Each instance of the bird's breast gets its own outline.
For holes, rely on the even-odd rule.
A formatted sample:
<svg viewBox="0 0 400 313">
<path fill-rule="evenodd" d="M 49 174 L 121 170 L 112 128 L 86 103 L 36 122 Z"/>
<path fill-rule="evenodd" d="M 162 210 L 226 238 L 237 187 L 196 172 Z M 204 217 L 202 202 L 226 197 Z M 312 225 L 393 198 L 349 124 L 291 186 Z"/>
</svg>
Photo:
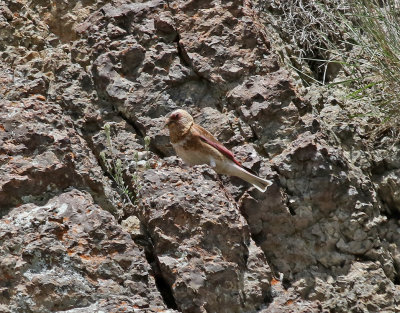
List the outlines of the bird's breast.
<svg viewBox="0 0 400 313">
<path fill-rule="evenodd" d="M 175 150 L 177 155 L 187 164 L 191 166 L 205 164 L 207 164 L 214 168 L 218 173 L 222 173 L 226 162 L 224 162 L 225 158 L 222 157 L 219 153 L 215 153 L 214 149 L 210 149 L 208 150 L 199 148 L 195 149 L 190 146 L 182 144 L 178 144 L 174 143 L 173 146 Z"/>
<path fill-rule="evenodd" d="M 198 151 L 190 149 L 187 149 L 185 146 L 177 144 L 173 144 L 173 146 L 175 150 L 177 155 L 186 163 L 191 166 L 196 165 L 204 164 L 208 163 L 207 160 L 208 158 L 203 153 L 199 153 Z"/>
</svg>

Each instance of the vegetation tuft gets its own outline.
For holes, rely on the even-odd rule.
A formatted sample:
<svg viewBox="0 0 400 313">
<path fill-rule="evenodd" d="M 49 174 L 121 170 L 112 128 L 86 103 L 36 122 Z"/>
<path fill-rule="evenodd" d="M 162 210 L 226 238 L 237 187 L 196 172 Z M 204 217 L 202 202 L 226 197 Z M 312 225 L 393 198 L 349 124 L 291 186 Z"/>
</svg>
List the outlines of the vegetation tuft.
<svg viewBox="0 0 400 313">
<path fill-rule="evenodd" d="M 353 68 L 352 72 L 352 78 L 358 83 L 353 85 L 353 90 L 350 96 L 370 102 L 373 106 L 379 110 L 380 116 L 380 122 L 376 130 L 375 135 L 379 137 L 379 133 L 390 131 L 397 134 L 400 124 L 400 108 L 399 106 L 400 94 L 400 9 L 399 2 L 394 0 L 353 0 L 352 10 L 346 17 L 344 21 L 348 31 L 354 39 L 354 48 L 359 51 L 358 57 L 353 59 L 347 60 L 346 64 Z"/>
<path fill-rule="evenodd" d="M 272 12 L 280 23 L 277 28 L 282 38 L 293 47 L 290 53 L 290 66 L 298 72 L 305 85 L 318 84 L 336 88 L 340 86 L 344 87 L 350 104 L 362 103 L 361 107 L 368 109 L 355 116 L 369 116 L 375 118 L 375 124 L 370 126 L 373 130 L 370 135 L 371 140 L 379 139 L 382 134 L 390 132 L 392 138 L 398 138 L 400 125 L 400 0 L 352 0 L 348 1 L 340 0 L 273 0 L 271 1 L 258 1 L 260 12 Z"/>
<path fill-rule="evenodd" d="M 106 138 L 106 149 L 100 153 L 100 157 L 107 172 L 112 179 L 125 204 L 136 205 L 139 199 L 140 191 L 142 187 L 140 177 L 140 169 L 141 171 L 139 153 L 137 150 L 134 154 L 134 172 L 132 175 L 129 171 L 129 166 L 122 161 L 116 154 L 113 146 L 113 142 L 111 136 L 111 128 L 108 122 L 104 127 L 104 131 Z M 145 156 L 144 169 L 150 169 L 149 160 L 149 156 L 150 138 L 146 136 L 144 139 L 144 144 Z"/>
</svg>

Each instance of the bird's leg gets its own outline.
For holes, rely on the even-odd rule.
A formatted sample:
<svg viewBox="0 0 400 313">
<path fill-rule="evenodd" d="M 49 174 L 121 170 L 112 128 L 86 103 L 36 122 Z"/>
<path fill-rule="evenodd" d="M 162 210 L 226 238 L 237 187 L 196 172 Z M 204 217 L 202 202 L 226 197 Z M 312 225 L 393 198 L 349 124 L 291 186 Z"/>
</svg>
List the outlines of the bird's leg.
<svg viewBox="0 0 400 313">
<path fill-rule="evenodd" d="M 216 163 L 214 159 L 214 158 L 211 157 L 209 161 L 209 165 L 215 172 Z M 216 173 L 218 180 L 219 183 L 223 190 L 225 190 L 222 180 L 222 178 L 221 174 L 220 174 L 216 172 Z"/>
<path fill-rule="evenodd" d="M 222 174 L 218 174 L 217 172 L 217 179 L 220 185 L 220 187 L 224 193 L 227 199 L 231 201 L 231 203 L 237 205 L 237 204 L 235 200 L 231 194 L 225 187 L 223 183 L 222 176 Z"/>
<path fill-rule="evenodd" d="M 220 174 L 216 173 L 217 179 L 220 185 L 220 187 L 225 191 L 223 192 L 227 192 L 225 190 L 225 188 L 223 184 L 222 178 L 222 174 Z"/>
</svg>

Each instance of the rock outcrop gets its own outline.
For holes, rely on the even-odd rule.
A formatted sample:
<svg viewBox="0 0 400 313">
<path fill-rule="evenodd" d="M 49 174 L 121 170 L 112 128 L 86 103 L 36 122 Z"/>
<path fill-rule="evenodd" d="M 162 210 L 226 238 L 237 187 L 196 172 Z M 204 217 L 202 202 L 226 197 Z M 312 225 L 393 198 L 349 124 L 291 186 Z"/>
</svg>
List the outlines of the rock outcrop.
<svg viewBox="0 0 400 313">
<path fill-rule="evenodd" d="M 163 1 L 91 0 L 87 1 L 4 0 L 0 7 L 0 312 L 382 312 L 400 312 L 400 236 L 398 231 L 400 168 L 397 145 L 383 143 L 374 151 L 362 140 L 366 125 L 353 123 L 338 104 L 340 100 L 321 87 L 304 88 L 300 86 L 277 46 L 285 41 L 270 24 L 274 16 L 259 15 L 252 1 Z M 237 178 L 219 177 L 207 166 L 187 167 L 175 156 L 163 126 L 164 116 L 179 106 L 189 110 L 197 122 L 207 128 L 246 166 L 275 182 L 264 195 Z M 150 151 L 146 151 L 144 136 L 150 137 Z"/>
<path fill-rule="evenodd" d="M 60 311 L 79 312 L 79 308 L 92 312 L 105 311 L 112 312 L 133 311 L 137 309 L 150 312 L 157 312 L 166 308 L 159 293 L 144 254 L 134 242 L 129 234 L 123 231 L 111 214 L 95 205 L 89 194 L 73 189 L 50 199 L 43 207 L 32 203 L 19 206 L 3 219 L 0 227 L 1 245 L 2 300 L 0 308 L 2 312 L 49 312 Z"/>
</svg>

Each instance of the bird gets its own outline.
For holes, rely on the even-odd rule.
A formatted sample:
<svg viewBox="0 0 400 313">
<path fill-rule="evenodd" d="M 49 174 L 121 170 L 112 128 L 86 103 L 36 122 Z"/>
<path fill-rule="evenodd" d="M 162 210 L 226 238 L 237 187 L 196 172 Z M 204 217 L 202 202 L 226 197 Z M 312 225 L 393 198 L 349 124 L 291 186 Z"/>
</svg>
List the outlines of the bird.
<svg viewBox="0 0 400 313">
<path fill-rule="evenodd" d="M 167 116 L 164 127 L 168 127 L 169 131 L 170 141 L 177 155 L 187 164 L 191 166 L 204 164 L 208 164 L 212 168 L 219 174 L 232 176 L 236 176 L 251 184 L 261 192 L 265 192 L 272 183 L 270 180 L 261 178 L 253 174 L 238 161 L 234 157 L 233 153 L 229 150 L 221 143 L 208 131 L 199 125 L 195 123 L 193 117 L 186 111 L 182 109 L 177 109 Z"/>
</svg>

